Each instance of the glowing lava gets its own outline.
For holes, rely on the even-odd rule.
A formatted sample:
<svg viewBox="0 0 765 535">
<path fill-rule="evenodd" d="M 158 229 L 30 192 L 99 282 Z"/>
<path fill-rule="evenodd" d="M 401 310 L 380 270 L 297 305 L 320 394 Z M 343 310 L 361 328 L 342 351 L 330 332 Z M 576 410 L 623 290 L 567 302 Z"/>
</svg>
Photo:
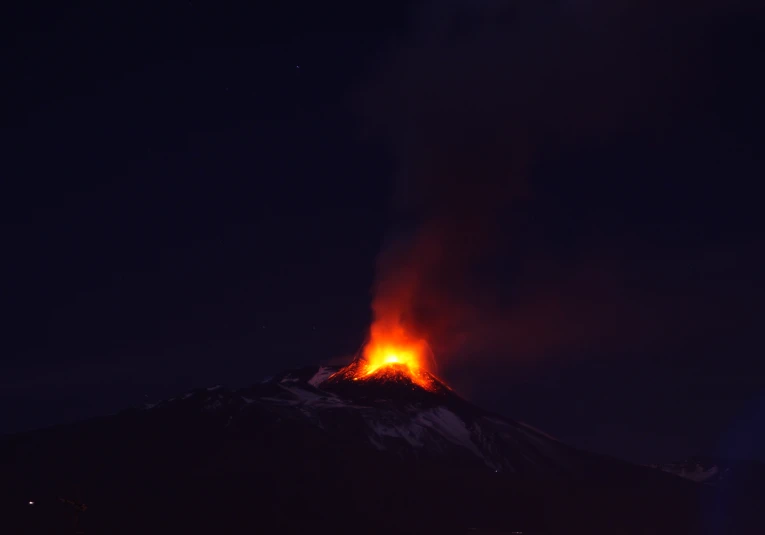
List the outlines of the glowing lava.
<svg viewBox="0 0 765 535">
<path fill-rule="evenodd" d="M 375 322 L 371 328 L 369 341 L 363 349 L 362 363 L 353 379 L 358 380 L 386 376 L 387 380 L 403 376 L 419 386 L 427 390 L 433 390 L 433 376 L 428 373 L 428 368 L 432 359 L 431 350 L 426 340 L 412 335 L 401 325 L 382 322 Z"/>
</svg>

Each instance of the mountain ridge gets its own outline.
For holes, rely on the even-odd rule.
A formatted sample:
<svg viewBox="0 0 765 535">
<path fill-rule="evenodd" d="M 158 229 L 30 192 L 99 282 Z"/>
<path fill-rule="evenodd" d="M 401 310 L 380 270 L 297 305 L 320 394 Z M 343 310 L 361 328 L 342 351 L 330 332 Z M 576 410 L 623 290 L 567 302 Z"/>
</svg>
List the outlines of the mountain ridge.
<svg viewBox="0 0 765 535">
<path fill-rule="evenodd" d="M 356 533 L 361 525 L 365 531 L 383 533 L 463 533 L 471 526 L 529 533 L 641 533 L 661 525 L 657 533 L 697 533 L 698 486 L 662 471 L 575 449 L 525 424 L 480 409 L 445 386 L 431 391 L 414 389 L 396 373 L 368 381 L 356 381 L 340 367 L 312 366 L 284 372 L 248 387 L 233 390 L 219 385 L 190 391 L 156 403 L 72 425 L 16 435 L 0 440 L 0 490 L 6 516 L 19 524 L 30 523 L 28 502 L 43 503 L 56 496 L 89 504 L 86 517 L 94 530 L 111 533 L 224 533 L 265 528 L 304 533 L 328 525 L 335 532 Z M 47 526 L 28 533 L 51 533 Z M 46 517 L 52 524 L 61 520 L 53 514 Z"/>
</svg>

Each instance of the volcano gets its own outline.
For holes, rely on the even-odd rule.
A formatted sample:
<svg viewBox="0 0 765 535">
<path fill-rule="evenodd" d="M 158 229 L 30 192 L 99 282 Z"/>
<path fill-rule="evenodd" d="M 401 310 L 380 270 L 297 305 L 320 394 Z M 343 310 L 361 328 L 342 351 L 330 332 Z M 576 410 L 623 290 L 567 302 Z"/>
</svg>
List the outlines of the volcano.
<svg viewBox="0 0 765 535">
<path fill-rule="evenodd" d="M 382 365 L 371 370 L 362 358 L 357 358 L 350 364 L 333 373 L 321 385 L 321 389 L 363 399 L 369 399 L 382 396 L 390 399 L 414 401 L 420 401 L 449 400 L 451 391 L 447 385 L 428 371 L 404 363 L 394 362 Z"/>
<path fill-rule="evenodd" d="M 0 499 L 8 533 L 53 533 L 71 526 L 71 516 L 77 512 L 79 528 L 87 533 L 246 533 L 260 531 L 314 533 L 476 533 L 484 530 L 531 533 L 697 533 L 700 529 L 698 510 L 703 491 L 698 485 L 658 470 L 578 450 L 532 427 L 476 407 L 429 372 L 393 362 L 369 372 L 367 364 L 359 359 L 344 367 L 313 366 L 282 373 L 246 388 L 233 390 L 218 386 L 194 390 L 167 400 L 81 423 L 10 436 L 0 442 Z M 88 505 L 84 513 L 60 508 L 61 500 Z M 743 520 L 735 524 L 740 533 L 753 533 Z"/>
</svg>

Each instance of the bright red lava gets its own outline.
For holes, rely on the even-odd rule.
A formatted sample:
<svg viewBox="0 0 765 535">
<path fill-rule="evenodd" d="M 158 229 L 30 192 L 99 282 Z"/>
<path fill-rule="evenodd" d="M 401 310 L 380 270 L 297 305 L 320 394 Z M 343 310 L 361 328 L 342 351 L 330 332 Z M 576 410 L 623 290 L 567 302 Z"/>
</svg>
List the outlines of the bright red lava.
<svg viewBox="0 0 765 535">
<path fill-rule="evenodd" d="M 431 350 L 426 340 L 411 335 L 401 325 L 382 322 L 374 322 L 370 332 L 370 339 L 363 349 L 361 360 L 353 375 L 353 380 L 361 380 L 374 378 L 382 378 L 390 380 L 399 380 L 403 375 L 417 385 L 432 392 L 435 388 L 433 376 L 428 372 L 427 367 L 431 358 Z"/>
</svg>

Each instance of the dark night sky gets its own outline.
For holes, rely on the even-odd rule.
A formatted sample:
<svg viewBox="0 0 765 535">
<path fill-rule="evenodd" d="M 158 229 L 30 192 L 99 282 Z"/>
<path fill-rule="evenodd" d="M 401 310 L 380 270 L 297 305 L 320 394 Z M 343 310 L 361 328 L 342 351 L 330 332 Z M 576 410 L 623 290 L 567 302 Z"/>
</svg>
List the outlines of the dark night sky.
<svg viewBox="0 0 765 535">
<path fill-rule="evenodd" d="M 336 360 L 354 353 L 366 334 L 379 253 L 401 239 L 435 227 L 448 245 L 431 290 L 441 288 L 437 302 L 465 332 L 440 361 L 442 375 L 475 402 L 529 423 L 577 446 L 643 462 L 664 461 L 702 452 L 765 459 L 765 410 L 763 212 L 758 187 L 764 174 L 762 81 L 758 69 L 764 49 L 762 12 L 743 2 L 703 2 L 691 9 L 674 2 L 624 2 L 624 13 L 602 8 L 606 2 L 549 2 L 531 11 L 518 2 L 442 2 L 420 10 L 405 2 L 237 8 L 196 1 L 140 5 L 99 3 L 39 9 L 29 4 L 2 15 L 2 185 L 0 191 L 2 262 L 2 361 L 0 365 L 0 433 L 23 430 L 94 416 L 210 384 L 243 386 L 285 368 Z M 466 248 L 455 228 L 473 233 Z"/>
</svg>

